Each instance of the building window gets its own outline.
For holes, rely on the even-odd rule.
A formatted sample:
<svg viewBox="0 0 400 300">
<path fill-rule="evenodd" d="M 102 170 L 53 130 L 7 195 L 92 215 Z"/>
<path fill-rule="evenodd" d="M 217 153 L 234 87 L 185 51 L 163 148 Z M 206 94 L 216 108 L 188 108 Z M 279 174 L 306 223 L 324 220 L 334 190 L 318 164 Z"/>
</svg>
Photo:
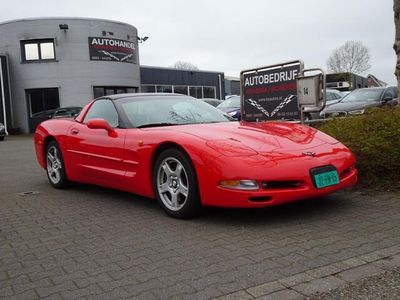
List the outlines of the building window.
<svg viewBox="0 0 400 300">
<path fill-rule="evenodd" d="M 170 85 L 157 85 L 157 93 L 172 93 L 172 86 Z"/>
<path fill-rule="evenodd" d="M 210 86 L 198 86 L 176 85 L 146 85 L 141 85 L 141 92 L 146 93 L 173 93 L 187 95 L 197 98 L 216 98 L 216 87 Z"/>
<path fill-rule="evenodd" d="M 202 93 L 202 87 L 200 86 L 191 86 L 189 87 L 190 95 L 191 96 L 197 98 L 203 98 Z"/>
<path fill-rule="evenodd" d="M 97 98 L 108 95 L 120 94 L 127 93 L 135 93 L 137 92 L 137 88 L 133 87 L 122 87 L 105 86 L 101 87 L 95 87 L 93 88 L 94 94 L 94 98 Z"/>
<path fill-rule="evenodd" d="M 186 95 L 188 95 L 188 86 L 174 86 L 174 93 Z"/>
<path fill-rule="evenodd" d="M 50 61 L 55 61 L 55 54 L 54 39 L 42 39 L 40 40 L 27 40 L 21 41 L 22 60 L 25 62 Z"/>
<path fill-rule="evenodd" d="M 58 88 L 46 88 L 42 89 L 30 89 L 26 90 L 27 99 L 30 112 L 30 117 L 34 117 L 39 115 L 44 114 L 48 111 L 54 110 L 59 107 L 59 97 Z"/>
<path fill-rule="evenodd" d="M 144 93 L 155 93 L 156 91 L 156 86 L 154 85 L 141 85 L 141 92 Z"/>
<path fill-rule="evenodd" d="M 215 87 L 203 87 L 203 98 L 216 98 L 216 91 Z"/>
</svg>

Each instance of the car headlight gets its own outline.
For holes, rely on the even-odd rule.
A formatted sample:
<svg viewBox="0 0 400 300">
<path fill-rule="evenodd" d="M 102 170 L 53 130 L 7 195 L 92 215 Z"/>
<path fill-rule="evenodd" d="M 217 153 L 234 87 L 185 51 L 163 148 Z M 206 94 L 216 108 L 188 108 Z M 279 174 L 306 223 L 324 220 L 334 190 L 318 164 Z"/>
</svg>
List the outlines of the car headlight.
<svg viewBox="0 0 400 300">
<path fill-rule="evenodd" d="M 219 185 L 224 188 L 240 190 L 258 190 L 259 186 L 257 181 L 255 180 L 224 180 L 220 182 Z"/>
<path fill-rule="evenodd" d="M 0 123 L 0 131 L 4 130 L 5 128 L 5 126 L 4 125 Z"/>
<path fill-rule="evenodd" d="M 366 109 L 362 109 L 360 110 L 356 110 L 347 112 L 351 115 L 355 115 L 364 114 L 365 110 Z"/>
</svg>

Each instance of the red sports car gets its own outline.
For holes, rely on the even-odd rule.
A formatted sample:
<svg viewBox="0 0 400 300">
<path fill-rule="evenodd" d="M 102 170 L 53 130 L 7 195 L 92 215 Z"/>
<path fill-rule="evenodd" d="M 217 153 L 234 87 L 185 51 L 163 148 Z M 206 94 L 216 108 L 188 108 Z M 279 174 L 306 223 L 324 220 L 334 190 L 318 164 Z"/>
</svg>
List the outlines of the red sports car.
<svg viewBox="0 0 400 300">
<path fill-rule="evenodd" d="M 58 119 L 45 121 L 38 126 L 34 139 L 37 158 L 41 166 L 46 170 L 50 184 L 56 188 L 65 188 L 71 181 L 99 185 L 122 190 L 151 198 L 156 198 L 168 215 L 179 218 L 191 217 L 203 206 L 239 207 L 254 208 L 280 204 L 300 199 L 324 195 L 354 185 L 358 179 L 354 156 L 348 148 L 328 135 L 307 126 L 285 122 L 252 123 L 231 121 L 224 113 L 203 102 L 188 96 L 172 94 L 122 94 L 99 98 L 88 103 L 75 119 Z"/>
</svg>

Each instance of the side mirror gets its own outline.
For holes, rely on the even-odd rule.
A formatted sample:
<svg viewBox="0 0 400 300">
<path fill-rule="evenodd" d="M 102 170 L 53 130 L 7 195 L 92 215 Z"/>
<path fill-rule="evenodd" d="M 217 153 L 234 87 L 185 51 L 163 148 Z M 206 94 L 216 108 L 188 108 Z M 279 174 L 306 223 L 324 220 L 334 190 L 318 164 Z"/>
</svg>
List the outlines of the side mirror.
<svg viewBox="0 0 400 300">
<path fill-rule="evenodd" d="M 90 119 L 86 124 L 88 128 L 93 129 L 103 129 L 107 131 L 109 136 L 112 137 L 117 137 L 117 133 L 114 128 L 110 126 L 110 125 L 106 120 L 102 119 Z"/>
</svg>

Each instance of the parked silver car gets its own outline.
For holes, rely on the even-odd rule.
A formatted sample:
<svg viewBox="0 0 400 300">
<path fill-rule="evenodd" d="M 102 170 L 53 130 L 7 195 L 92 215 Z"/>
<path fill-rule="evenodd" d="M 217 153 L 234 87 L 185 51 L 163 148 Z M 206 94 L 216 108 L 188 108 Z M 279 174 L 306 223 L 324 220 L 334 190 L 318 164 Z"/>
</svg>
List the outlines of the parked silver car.
<svg viewBox="0 0 400 300">
<path fill-rule="evenodd" d="M 340 91 L 332 89 L 327 89 L 326 92 L 326 104 L 325 108 L 331 105 L 340 101 L 344 96 Z M 308 106 L 304 108 L 305 118 L 307 120 L 315 119 L 319 119 L 320 115 L 320 112 L 317 112 L 313 111 L 313 107 L 308 107 Z"/>
<path fill-rule="evenodd" d="M 378 87 L 374 88 L 364 88 L 358 89 L 353 91 L 338 102 L 327 107 L 320 113 L 321 118 L 341 117 L 345 117 L 351 115 L 363 114 L 367 108 L 376 107 L 380 107 L 386 105 L 398 105 L 397 87 Z"/>
</svg>

